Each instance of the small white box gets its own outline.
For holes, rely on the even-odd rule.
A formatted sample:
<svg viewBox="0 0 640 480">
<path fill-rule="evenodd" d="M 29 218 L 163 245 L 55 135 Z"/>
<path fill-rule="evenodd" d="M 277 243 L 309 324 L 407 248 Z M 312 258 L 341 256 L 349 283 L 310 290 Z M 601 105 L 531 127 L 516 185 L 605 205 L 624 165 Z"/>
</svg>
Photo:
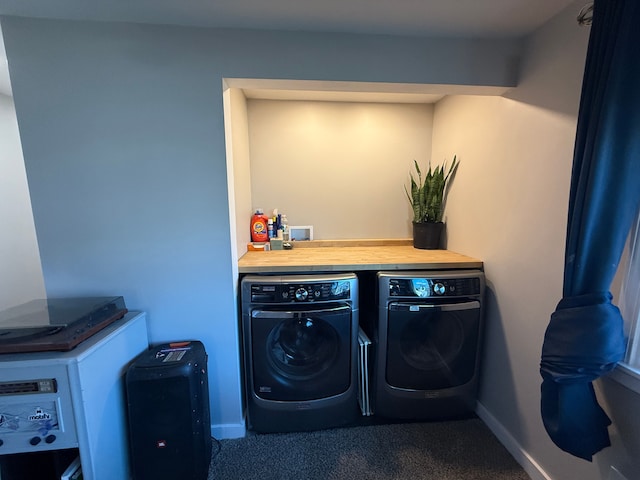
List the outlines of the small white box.
<svg viewBox="0 0 640 480">
<path fill-rule="evenodd" d="M 313 240 L 313 226 L 289 226 L 290 234 L 290 241 L 309 241 Z"/>
</svg>

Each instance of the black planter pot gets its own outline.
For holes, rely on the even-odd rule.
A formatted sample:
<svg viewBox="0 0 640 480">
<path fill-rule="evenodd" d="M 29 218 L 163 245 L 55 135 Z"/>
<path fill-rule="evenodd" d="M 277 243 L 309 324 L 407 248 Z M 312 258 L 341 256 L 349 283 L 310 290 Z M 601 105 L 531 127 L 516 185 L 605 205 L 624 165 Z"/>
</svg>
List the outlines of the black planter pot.
<svg viewBox="0 0 640 480">
<path fill-rule="evenodd" d="M 442 233 L 444 229 L 444 222 L 430 223 L 419 223 L 413 222 L 413 244 L 414 248 L 423 249 L 439 249 L 441 244 Z"/>
</svg>

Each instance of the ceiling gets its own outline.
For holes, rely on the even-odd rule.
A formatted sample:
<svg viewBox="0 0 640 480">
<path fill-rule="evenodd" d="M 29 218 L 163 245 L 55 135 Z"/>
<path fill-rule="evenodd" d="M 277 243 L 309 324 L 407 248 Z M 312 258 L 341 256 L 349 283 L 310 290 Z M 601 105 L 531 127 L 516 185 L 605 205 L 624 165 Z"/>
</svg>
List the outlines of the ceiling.
<svg viewBox="0 0 640 480">
<path fill-rule="evenodd" d="M 522 37 L 532 32 L 576 0 L 111 0 L 107 1 L 81 0 L 0 0 L 0 14 L 42 18 L 129 22 L 225 28 L 234 28 L 397 35 L 477 38 Z M 4 49 L 0 38 L 0 93 L 7 93 L 8 79 Z"/>
<path fill-rule="evenodd" d="M 0 0 L 0 14 L 35 17 L 186 25 L 216 27 L 270 29 L 403 35 L 473 37 L 510 37 L 527 35 L 575 0 L 112 0 L 108 1 L 74 0 Z"/>
</svg>

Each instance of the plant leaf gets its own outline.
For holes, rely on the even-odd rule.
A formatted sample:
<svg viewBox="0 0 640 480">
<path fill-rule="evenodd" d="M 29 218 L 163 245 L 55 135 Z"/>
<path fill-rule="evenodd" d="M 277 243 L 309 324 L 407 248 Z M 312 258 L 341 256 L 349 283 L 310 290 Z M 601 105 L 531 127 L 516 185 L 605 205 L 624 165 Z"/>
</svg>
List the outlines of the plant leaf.
<svg viewBox="0 0 640 480">
<path fill-rule="evenodd" d="M 446 161 L 441 165 L 432 168 L 431 163 L 426 171 L 423 182 L 422 172 L 417 161 L 414 159 L 414 166 L 417 176 L 417 183 L 414 174 L 410 173 L 410 192 L 404 187 L 407 197 L 412 207 L 414 219 L 412 220 L 417 223 L 426 222 L 441 222 L 443 217 L 444 210 L 444 206 L 450 183 L 458 167 L 459 163 L 455 155 L 448 170 L 446 170 Z"/>
</svg>

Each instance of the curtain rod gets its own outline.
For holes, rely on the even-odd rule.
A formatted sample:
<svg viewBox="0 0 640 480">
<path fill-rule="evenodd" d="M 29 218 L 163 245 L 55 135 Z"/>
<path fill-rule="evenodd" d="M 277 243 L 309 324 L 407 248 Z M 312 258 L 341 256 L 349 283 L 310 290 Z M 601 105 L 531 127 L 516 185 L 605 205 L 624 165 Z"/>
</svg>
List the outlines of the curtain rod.
<svg viewBox="0 0 640 480">
<path fill-rule="evenodd" d="M 593 2 L 590 2 L 582 7 L 577 17 L 578 24 L 581 26 L 587 26 L 592 24 L 593 10 Z"/>
</svg>

